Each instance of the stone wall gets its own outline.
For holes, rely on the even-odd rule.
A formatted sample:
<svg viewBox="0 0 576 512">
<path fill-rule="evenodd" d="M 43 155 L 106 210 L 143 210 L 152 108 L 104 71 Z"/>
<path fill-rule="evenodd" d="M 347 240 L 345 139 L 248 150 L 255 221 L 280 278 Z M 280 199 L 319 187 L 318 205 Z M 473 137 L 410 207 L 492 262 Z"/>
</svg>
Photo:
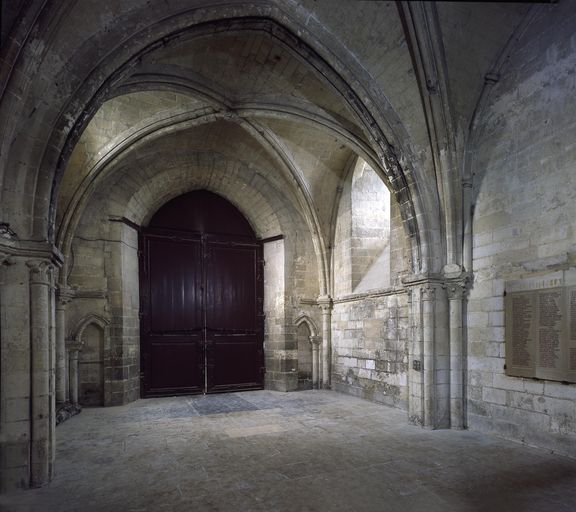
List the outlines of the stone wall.
<svg viewBox="0 0 576 512">
<path fill-rule="evenodd" d="M 333 312 L 333 366 L 332 385 L 335 390 L 389 405 L 403 408 L 407 408 L 408 320 L 407 294 L 403 292 L 378 295 L 336 301 Z"/>
<path fill-rule="evenodd" d="M 576 11 L 567 3 L 542 9 L 539 17 L 521 38 L 499 83 L 494 86 L 491 100 L 480 124 L 480 142 L 473 156 L 475 160 L 476 201 L 473 226 L 474 281 L 468 304 L 468 420 L 470 428 L 498 434 L 576 457 L 576 384 L 508 377 L 504 373 L 504 289 L 506 281 L 534 276 L 554 270 L 567 269 L 576 266 L 576 90 L 574 70 L 576 66 Z"/>
<path fill-rule="evenodd" d="M 235 167 L 218 156 L 204 155 L 198 159 L 191 153 L 177 166 L 168 166 L 158 173 L 155 160 L 147 167 L 140 152 L 138 164 L 119 171 L 114 177 L 113 185 L 105 184 L 93 193 L 77 224 L 70 222 L 71 230 L 76 226 L 69 256 L 68 285 L 75 289 L 74 297 L 67 309 L 67 337 L 73 337 L 77 326 L 86 318 L 94 316 L 109 322 L 109 349 L 104 350 L 104 405 L 120 404 L 137 399 L 140 393 L 138 238 L 136 230 L 121 222 L 110 220 L 125 217 L 143 226 L 164 202 L 192 189 L 207 188 L 229 199 L 245 214 L 260 239 L 282 235 L 284 239 L 264 244 L 265 316 L 265 344 L 266 388 L 292 391 L 298 387 L 298 344 L 294 319 L 304 311 L 313 316 L 311 301 L 319 296 L 318 261 L 302 217 L 295 211 L 285 195 L 280 199 L 272 181 L 247 166 Z M 238 187 L 236 180 L 246 174 L 250 187 Z M 306 305 L 300 305 L 300 298 L 305 298 Z M 171 151 L 172 158 L 176 158 L 176 151 Z"/>
<path fill-rule="evenodd" d="M 377 174 L 360 157 L 343 186 L 335 231 L 334 264 L 334 284 L 335 296 L 332 317 L 332 386 L 335 390 L 398 407 L 407 408 L 408 320 L 408 296 L 401 286 L 391 287 L 392 283 L 399 285 L 401 276 L 406 269 L 405 238 L 398 206 Z M 396 257 L 391 262 L 391 253 Z"/>
<path fill-rule="evenodd" d="M 355 293 L 359 293 L 378 288 L 390 287 L 390 194 L 383 181 L 369 166 L 359 159 L 352 177 L 352 214 L 351 245 L 352 288 Z"/>
</svg>

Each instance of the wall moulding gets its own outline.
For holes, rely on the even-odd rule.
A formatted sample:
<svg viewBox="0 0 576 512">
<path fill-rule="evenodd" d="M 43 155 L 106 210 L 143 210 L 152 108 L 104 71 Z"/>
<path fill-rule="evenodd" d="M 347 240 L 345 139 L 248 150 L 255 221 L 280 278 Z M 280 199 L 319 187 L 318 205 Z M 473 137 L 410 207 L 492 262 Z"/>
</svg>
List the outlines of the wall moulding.
<svg viewBox="0 0 576 512">
<path fill-rule="evenodd" d="M 376 289 L 372 291 L 356 294 L 346 295 L 334 298 L 333 301 L 334 304 L 340 304 L 353 302 L 382 297 L 403 294 L 407 292 L 407 289 L 403 287 L 391 287 L 393 288 L 380 289 Z"/>
<path fill-rule="evenodd" d="M 59 269 L 62 266 L 64 259 L 62 254 L 58 248 L 53 244 L 43 241 L 19 240 L 8 240 L 0 238 L 0 257 L 3 256 L 5 260 L 8 260 L 14 264 L 16 258 L 21 258 L 29 260 L 43 260 L 49 262 Z"/>
</svg>

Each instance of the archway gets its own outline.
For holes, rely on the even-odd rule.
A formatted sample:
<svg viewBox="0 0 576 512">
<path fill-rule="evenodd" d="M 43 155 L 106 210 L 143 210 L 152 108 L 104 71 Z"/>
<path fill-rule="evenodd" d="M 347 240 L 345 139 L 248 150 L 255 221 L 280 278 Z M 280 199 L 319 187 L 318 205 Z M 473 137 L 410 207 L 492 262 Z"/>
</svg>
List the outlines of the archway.
<svg viewBox="0 0 576 512">
<path fill-rule="evenodd" d="M 263 291 L 262 248 L 248 222 L 237 208 L 220 196 L 204 189 L 177 196 L 158 210 L 140 236 L 141 366 L 143 377 L 141 391 L 143 397 L 256 389 L 263 388 Z"/>
</svg>

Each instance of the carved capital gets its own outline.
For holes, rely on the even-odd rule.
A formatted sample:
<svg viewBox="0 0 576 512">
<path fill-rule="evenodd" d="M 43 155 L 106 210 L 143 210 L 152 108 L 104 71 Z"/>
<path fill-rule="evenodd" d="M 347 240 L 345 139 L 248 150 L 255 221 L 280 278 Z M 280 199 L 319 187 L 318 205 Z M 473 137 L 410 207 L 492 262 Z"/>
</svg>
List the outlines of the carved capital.
<svg viewBox="0 0 576 512">
<path fill-rule="evenodd" d="M 69 286 L 65 285 L 60 285 L 57 289 L 57 297 L 60 305 L 64 306 L 70 302 L 74 298 L 75 294 L 75 289 Z"/>
<path fill-rule="evenodd" d="M 0 253 L 0 265 L 10 266 L 15 264 L 16 262 L 13 256 L 12 256 L 8 254 L 4 254 Z"/>
<path fill-rule="evenodd" d="M 310 336 L 309 339 L 313 347 L 313 349 L 318 349 L 322 342 L 322 338 L 319 336 Z"/>
<path fill-rule="evenodd" d="M 5 222 L 0 222 L 0 237 L 9 240 L 14 240 L 18 238 L 17 234 L 10 228 L 10 224 Z"/>
<path fill-rule="evenodd" d="M 447 280 L 444 285 L 447 295 L 450 300 L 462 300 L 468 292 L 470 282 L 470 278 L 468 274 L 463 273 L 455 279 Z"/>
<path fill-rule="evenodd" d="M 436 292 L 440 285 L 436 283 L 426 283 L 420 287 L 421 296 L 423 300 L 432 301 L 436 299 Z"/>
<path fill-rule="evenodd" d="M 331 311 L 333 306 L 333 302 L 331 297 L 326 295 L 327 296 L 322 296 L 318 297 L 317 302 L 318 306 L 321 308 L 323 313 L 326 313 Z"/>
<path fill-rule="evenodd" d="M 52 274 L 54 267 L 52 263 L 47 260 L 40 259 L 38 260 L 28 260 L 26 264 L 30 270 L 30 282 L 33 284 L 44 284 L 49 285 L 51 281 Z"/>
<path fill-rule="evenodd" d="M 65 343 L 66 347 L 66 348 L 70 353 L 71 357 L 77 357 L 79 351 L 81 351 L 85 343 L 81 342 L 80 342 L 75 339 L 67 339 Z"/>
<path fill-rule="evenodd" d="M 454 282 L 450 282 L 452 283 L 447 283 L 445 287 L 447 295 L 450 300 L 461 300 L 465 293 L 465 287 L 462 283 Z"/>
</svg>

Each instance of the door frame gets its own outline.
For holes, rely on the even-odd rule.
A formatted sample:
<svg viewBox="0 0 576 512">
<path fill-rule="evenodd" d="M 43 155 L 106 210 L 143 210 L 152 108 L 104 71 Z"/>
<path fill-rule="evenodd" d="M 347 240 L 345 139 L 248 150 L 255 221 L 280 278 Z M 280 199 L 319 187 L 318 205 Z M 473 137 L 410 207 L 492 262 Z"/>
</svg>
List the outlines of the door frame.
<svg viewBox="0 0 576 512">
<path fill-rule="evenodd" d="M 140 396 L 144 398 L 166 396 L 219 393 L 260 389 L 264 389 L 265 365 L 264 342 L 264 273 L 263 242 L 255 238 L 239 235 L 228 235 L 193 232 L 154 227 L 156 228 L 140 228 L 138 235 L 139 284 L 140 306 L 139 318 L 140 328 Z M 210 382 L 209 366 L 212 344 L 208 338 L 206 322 L 204 321 L 201 344 L 203 365 L 201 370 L 203 385 L 200 389 L 196 387 L 184 389 L 176 388 L 154 391 L 150 390 L 149 383 L 148 339 L 150 335 L 147 312 L 150 305 L 149 272 L 148 248 L 147 241 L 152 238 L 196 242 L 200 241 L 202 245 L 202 277 L 205 281 L 207 273 L 205 261 L 208 255 L 207 247 L 211 243 L 228 244 L 234 246 L 248 246 L 256 250 L 255 288 L 256 312 L 257 323 L 255 333 L 258 345 L 257 358 L 257 364 L 259 368 L 258 381 L 249 384 L 215 385 Z M 203 309 L 207 307 L 206 299 L 207 287 L 204 281 L 203 290 Z"/>
</svg>

